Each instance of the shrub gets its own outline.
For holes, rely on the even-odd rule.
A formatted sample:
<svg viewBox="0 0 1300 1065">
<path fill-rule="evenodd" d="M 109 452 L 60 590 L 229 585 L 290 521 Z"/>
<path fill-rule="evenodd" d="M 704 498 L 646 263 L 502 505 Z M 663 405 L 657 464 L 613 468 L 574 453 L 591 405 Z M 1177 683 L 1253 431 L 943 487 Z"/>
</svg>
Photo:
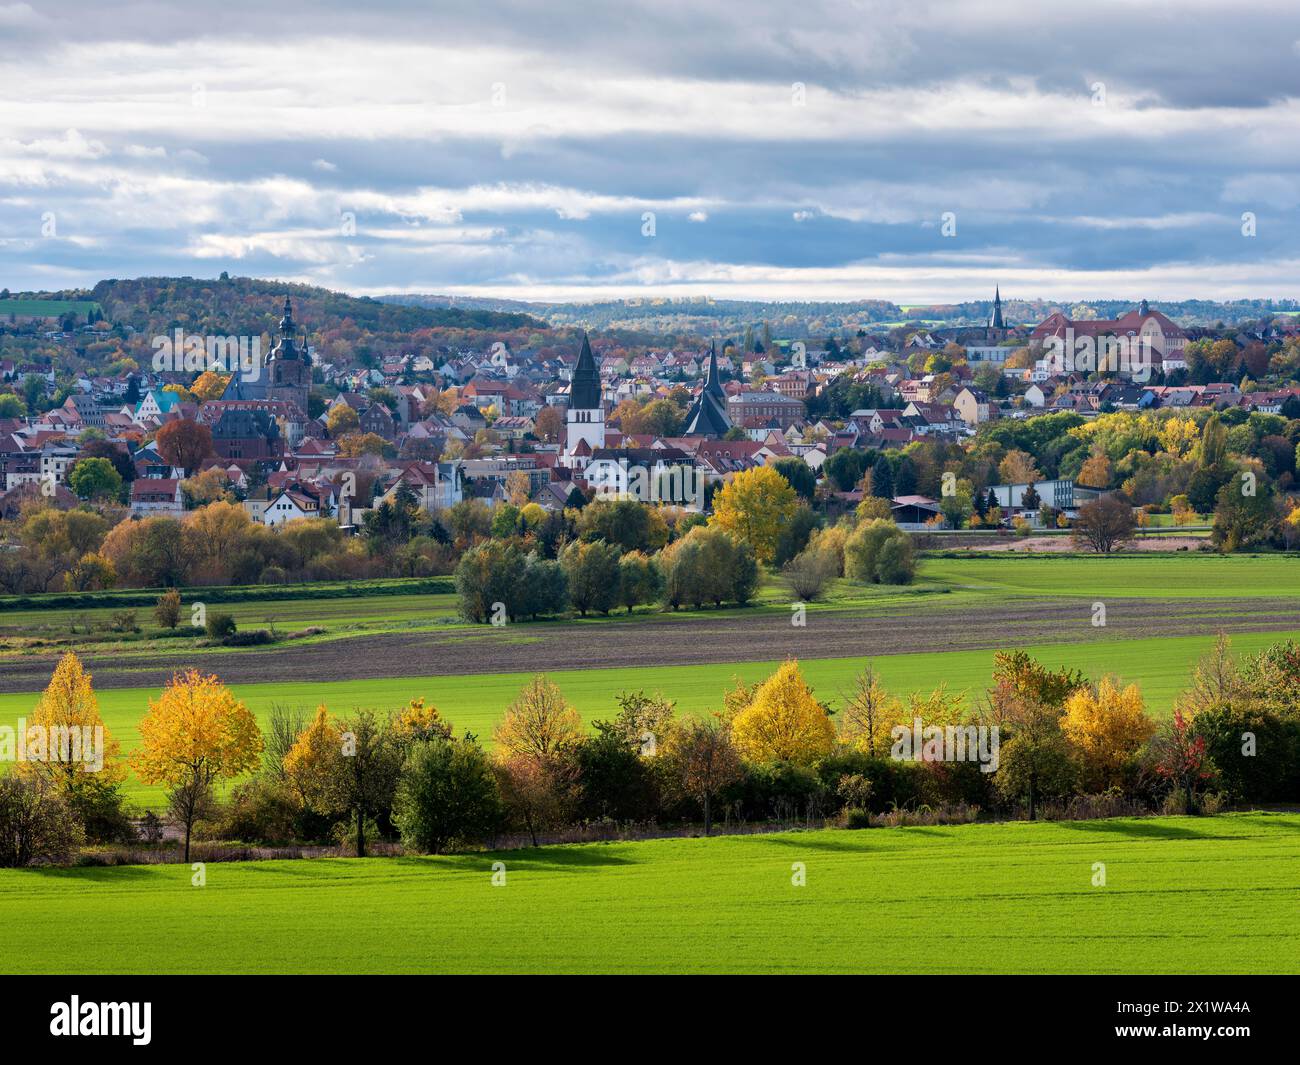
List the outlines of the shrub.
<svg viewBox="0 0 1300 1065">
<path fill-rule="evenodd" d="M 75 814 L 53 788 L 39 780 L 10 773 L 0 778 L 0 867 L 21 867 L 50 864 L 69 864 L 84 841 L 84 831 Z"/>
<path fill-rule="evenodd" d="M 813 602 L 820 598 L 826 586 L 838 567 L 834 554 L 814 544 L 808 547 L 784 566 L 782 574 L 793 595 L 804 602 Z"/>
<path fill-rule="evenodd" d="M 175 629 L 179 620 L 181 605 L 181 597 L 178 590 L 170 589 L 160 596 L 154 609 L 154 617 L 159 626 L 166 629 Z"/>
<path fill-rule="evenodd" d="M 851 579 L 866 583 L 885 583 L 896 584 L 909 583 L 914 576 L 915 566 L 911 538 L 893 522 L 877 519 L 859 526 L 844 543 L 845 573 Z"/>
<path fill-rule="evenodd" d="M 275 642 L 271 632 L 265 629 L 232 632 L 220 641 L 225 646 L 235 647 L 256 646 L 264 645 Z"/>
<path fill-rule="evenodd" d="M 139 632 L 139 626 L 137 622 L 137 614 L 135 610 L 115 611 L 111 616 L 110 626 L 113 631 L 120 632 Z"/>
<path fill-rule="evenodd" d="M 222 612 L 211 612 L 207 617 L 205 624 L 205 633 L 210 639 L 221 640 L 226 640 L 235 634 L 237 630 L 236 622 L 232 615 Z"/>
</svg>

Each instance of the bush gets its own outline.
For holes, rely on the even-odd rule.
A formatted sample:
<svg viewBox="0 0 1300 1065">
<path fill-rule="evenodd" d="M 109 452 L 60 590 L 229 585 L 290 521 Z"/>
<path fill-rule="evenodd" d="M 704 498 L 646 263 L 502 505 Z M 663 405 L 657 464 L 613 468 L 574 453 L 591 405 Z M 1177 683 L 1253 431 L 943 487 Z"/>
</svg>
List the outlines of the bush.
<svg viewBox="0 0 1300 1065">
<path fill-rule="evenodd" d="M 833 553 L 814 544 L 807 548 L 784 566 L 782 574 L 793 595 L 803 602 L 813 602 L 820 598 L 829 580 L 835 575 L 838 565 Z"/>
<path fill-rule="evenodd" d="M 154 617 L 159 626 L 166 629 L 175 629 L 179 621 L 181 605 L 181 598 L 179 592 L 175 589 L 170 589 L 160 596 L 154 608 Z"/>
<path fill-rule="evenodd" d="M 393 810 L 393 820 L 401 834 L 403 845 L 414 852 L 439 854 L 452 847 L 479 843 L 499 832 L 503 817 L 501 796 L 487 755 L 472 737 L 458 740 L 435 738 L 415 744 L 408 754 L 397 790 Z"/>
<path fill-rule="evenodd" d="M 846 541 L 844 547 L 846 577 L 860 582 L 898 584 L 910 583 L 915 573 L 915 563 L 911 538 L 892 521 L 877 519 L 860 525 Z"/>
<path fill-rule="evenodd" d="M 137 622 L 137 615 L 135 610 L 115 611 L 111 616 L 110 628 L 116 632 L 139 632 L 139 626 Z"/>
<path fill-rule="evenodd" d="M 12 772 L 0 778 L 0 867 L 18 867 L 71 863 L 84 840 L 84 831 L 75 814 L 55 790 L 42 782 Z"/>
<path fill-rule="evenodd" d="M 233 788 L 229 800 L 212 824 L 212 834 L 216 839 L 270 845 L 285 844 L 305 837 L 302 833 L 302 809 L 285 787 L 264 777 L 256 777 Z"/>
<path fill-rule="evenodd" d="M 235 620 L 232 615 L 222 612 L 215 612 L 208 614 L 205 625 L 205 633 L 211 639 L 225 641 L 236 633 L 237 627 Z"/>
<path fill-rule="evenodd" d="M 232 632 L 220 641 L 224 646 L 237 647 L 258 646 L 273 643 L 274 639 L 270 631 L 263 629 Z"/>
</svg>

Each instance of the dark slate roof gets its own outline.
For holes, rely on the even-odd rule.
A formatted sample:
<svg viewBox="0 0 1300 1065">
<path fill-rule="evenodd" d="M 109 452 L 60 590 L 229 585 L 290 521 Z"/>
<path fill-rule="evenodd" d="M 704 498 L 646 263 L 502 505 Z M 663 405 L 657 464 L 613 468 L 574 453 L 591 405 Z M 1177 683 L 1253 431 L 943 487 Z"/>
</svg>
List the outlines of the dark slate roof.
<svg viewBox="0 0 1300 1065">
<path fill-rule="evenodd" d="M 716 343 L 711 348 L 708 370 L 705 385 L 688 412 L 683 434 L 721 437 L 729 431 L 731 423 L 726 411 L 726 397 L 719 378 L 716 357 Z"/>
<path fill-rule="evenodd" d="M 584 334 L 581 350 L 572 375 L 569 403 L 570 409 L 581 410 L 601 409 L 601 383 L 587 335 Z"/>
</svg>

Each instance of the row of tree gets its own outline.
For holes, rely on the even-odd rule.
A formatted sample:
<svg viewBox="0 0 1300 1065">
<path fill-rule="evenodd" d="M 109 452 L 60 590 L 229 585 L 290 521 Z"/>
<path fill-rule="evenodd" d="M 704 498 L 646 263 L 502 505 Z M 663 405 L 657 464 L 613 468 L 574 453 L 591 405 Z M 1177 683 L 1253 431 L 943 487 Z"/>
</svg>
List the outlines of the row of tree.
<svg viewBox="0 0 1300 1065">
<path fill-rule="evenodd" d="M 975 701 L 944 688 L 900 698 L 888 691 L 870 665 L 858 674 L 836 711 L 817 697 L 793 659 L 759 684 L 736 683 L 716 713 L 681 717 L 663 696 L 629 691 L 618 698 L 616 715 L 587 729 L 579 713 L 546 677 L 534 677 L 505 711 L 487 752 L 473 735 L 456 733 L 435 708 L 418 699 L 389 715 L 361 709 L 339 719 L 327 711 L 273 711 L 264 734 L 247 708 L 216 678 L 193 671 L 175 676 L 140 724 L 141 744 L 126 760 L 106 729 L 101 772 L 87 773 L 77 762 L 24 761 L 0 781 L 0 865 L 72 861 L 83 842 L 134 836 L 120 805 L 128 764 L 142 781 L 165 786 L 172 820 L 184 831 L 186 861 L 195 826 L 219 838 L 266 843 L 344 841 L 360 856 L 374 839 L 399 840 L 407 850 L 435 853 L 490 843 L 506 831 L 526 832 L 535 843 L 567 826 L 600 822 L 702 823 L 707 834 L 719 813 L 758 820 L 837 817 L 852 826 L 890 809 L 926 805 L 1033 817 L 1062 801 L 1122 800 L 1128 808 L 1188 812 L 1236 803 L 1300 801 L 1300 645 L 1286 641 L 1240 662 L 1223 638 L 1198 664 L 1169 721 L 1148 716 L 1139 688 L 1105 676 L 1095 683 L 1073 669 L 1050 670 L 1022 651 L 995 654 L 992 686 Z M 29 722 L 44 729 L 103 726 L 89 676 L 71 653 L 60 664 Z M 920 721 L 928 744 L 953 729 L 997 728 L 999 739 L 983 759 L 940 757 L 898 746 Z M 213 797 L 218 784 L 243 777 L 224 805 Z"/>
</svg>

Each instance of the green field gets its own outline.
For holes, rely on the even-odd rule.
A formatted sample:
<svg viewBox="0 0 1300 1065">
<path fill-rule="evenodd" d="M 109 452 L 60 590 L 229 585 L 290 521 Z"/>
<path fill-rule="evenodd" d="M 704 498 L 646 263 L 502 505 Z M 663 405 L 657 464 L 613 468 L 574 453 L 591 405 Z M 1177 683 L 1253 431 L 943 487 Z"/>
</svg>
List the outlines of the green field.
<svg viewBox="0 0 1300 1065">
<path fill-rule="evenodd" d="M 835 581 L 825 600 L 809 605 L 809 613 L 896 608 L 902 604 L 915 611 L 1004 602 L 1024 597 L 1137 598 L 1222 598 L 1227 609 L 1249 610 L 1248 598 L 1300 595 L 1300 558 L 1282 555 L 1142 554 L 1108 557 L 1070 555 L 941 556 L 922 559 L 917 580 L 911 586 L 864 586 L 845 580 Z M 358 594 L 347 594 L 348 584 L 331 585 L 332 597 L 308 596 L 290 587 L 281 600 L 208 604 L 208 609 L 231 613 L 241 628 L 274 628 L 283 634 L 316 626 L 326 631 L 310 639 L 317 642 L 363 635 L 431 631 L 464 626 L 458 619 L 454 593 L 397 592 L 399 586 L 416 582 L 359 582 Z M 85 606 L 40 607 L 42 596 L 25 597 L 23 609 L 12 609 L 0 598 L 0 670 L 4 653 L 48 653 L 90 645 L 85 636 L 71 633 L 71 627 L 106 626 L 127 601 L 143 628 L 152 628 L 152 592 L 93 593 Z M 635 616 L 646 623 L 668 624 L 687 617 L 788 612 L 792 595 L 780 579 L 767 573 L 754 606 L 667 613 L 642 607 Z M 176 640 L 120 639 L 101 631 L 93 639 L 96 649 L 129 655 L 177 649 Z M 204 588 L 185 591 L 186 604 L 204 601 Z M 603 620 L 594 616 L 580 623 L 597 627 Z"/>
<path fill-rule="evenodd" d="M 231 686 L 264 723 L 274 704 L 311 709 L 323 702 L 338 714 L 360 706 L 385 710 L 399 707 L 418 695 L 430 700 L 458 730 L 470 731 L 489 742 L 493 726 L 531 673 L 486 673 L 475 675 L 397 678 L 336 682 L 301 680 Z M 651 671 L 627 668 L 554 671 L 549 674 L 585 719 L 615 716 L 615 696 L 626 689 L 646 688 L 676 700 L 680 712 L 695 713 L 721 708 L 723 692 L 734 686 L 737 677 L 749 682 L 767 677 L 779 663 L 772 659 L 749 662 L 658 667 Z M 1026 649 L 1052 667 L 1076 667 L 1095 677 L 1110 673 L 1140 684 L 1150 712 L 1163 717 L 1186 684 L 1191 667 L 1214 643 L 1213 635 L 1032 646 Z M 977 698 L 990 683 L 992 651 L 980 650 L 851 658 L 805 659 L 800 664 L 819 697 L 838 707 L 855 674 L 870 659 L 889 689 L 901 695 L 914 691 L 929 691 L 943 682 L 952 692 L 965 690 Z M 104 689 L 97 694 L 105 723 L 128 751 L 139 742 L 138 722 L 159 690 L 150 688 Z M 0 723 L 12 723 L 33 709 L 35 694 L 0 694 Z M 1238 634 L 1232 641 L 1233 653 L 1250 654 L 1295 633 Z M 129 779 L 126 792 L 132 802 L 161 805 L 162 791 Z"/>
<path fill-rule="evenodd" d="M 10 314 L 21 316 L 60 317 L 71 312 L 84 319 L 90 311 L 99 307 L 95 301 L 71 301 L 36 299 L 11 298 L 0 301 L 0 316 L 7 319 Z"/>
<path fill-rule="evenodd" d="M 206 887 L 193 887 L 188 865 L 0 871 L 0 907 L 10 927 L 0 947 L 0 970 L 7 973 L 784 972 L 962 973 L 1300 973 L 1300 815 L 1244 814 L 1214 817 L 834 831 L 570 846 L 436 858 L 300 860 L 206 865 Z M 492 886 L 492 862 L 505 863 L 505 886 Z M 792 885 L 792 864 L 804 863 L 806 885 Z M 1105 886 L 1092 885 L 1098 862 L 1105 864 Z"/>
</svg>

